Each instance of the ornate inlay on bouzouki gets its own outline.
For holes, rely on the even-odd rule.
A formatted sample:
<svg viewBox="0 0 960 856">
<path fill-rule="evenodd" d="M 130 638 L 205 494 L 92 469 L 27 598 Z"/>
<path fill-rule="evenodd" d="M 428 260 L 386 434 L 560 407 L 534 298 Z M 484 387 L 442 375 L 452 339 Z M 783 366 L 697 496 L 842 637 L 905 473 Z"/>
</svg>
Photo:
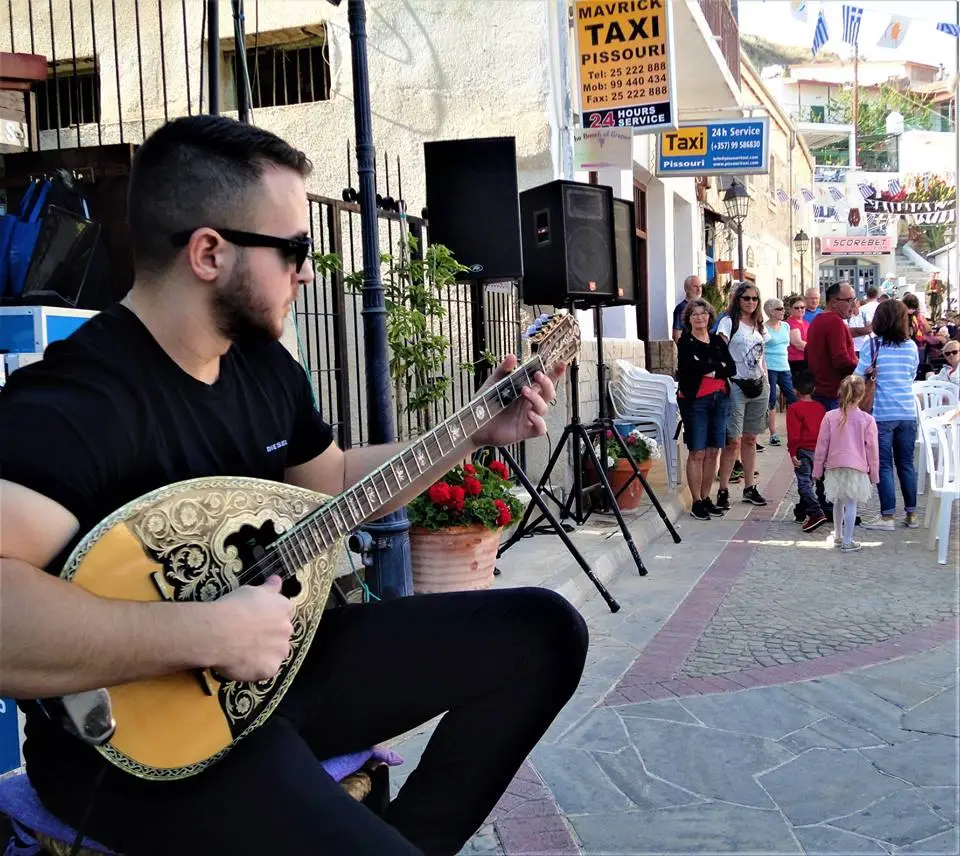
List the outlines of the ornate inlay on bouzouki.
<svg viewBox="0 0 960 856">
<path fill-rule="evenodd" d="M 399 492 L 428 479 L 433 466 L 457 460 L 459 441 L 480 429 L 514 400 L 538 371 L 577 355 L 580 335 L 572 315 L 563 315 L 538 325 L 530 340 L 536 355 L 451 417 L 335 498 L 288 485 L 249 478 L 209 477 L 180 482 L 151 492 L 116 511 L 85 536 L 68 559 L 61 577 L 101 597 L 141 601 L 215 601 L 245 584 L 257 584 L 275 573 L 284 580 L 282 592 L 293 601 L 291 651 L 274 677 L 261 683 L 233 681 L 211 672 L 182 672 L 107 688 L 116 729 L 97 749 L 111 762 L 134 775 L 151 779 L 174 779 L 196 774 L 271 716 L 299 670 L 323 614 L 343 537 L 366 521 L 377 517 Z"/>
</svg>

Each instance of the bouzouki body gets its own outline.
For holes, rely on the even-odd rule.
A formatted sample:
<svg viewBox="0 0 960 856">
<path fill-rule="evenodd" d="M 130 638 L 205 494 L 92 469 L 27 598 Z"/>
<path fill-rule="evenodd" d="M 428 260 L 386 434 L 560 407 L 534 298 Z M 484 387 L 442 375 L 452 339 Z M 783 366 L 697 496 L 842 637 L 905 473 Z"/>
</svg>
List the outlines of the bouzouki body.
<svg viewBox="0 0 960 856">
<path fill-rule="evenodd" d="M 212 477 L 179 482 L 144 495 L 106 518 L 77 545 L 60 576 L 91 593 L 107 598 L 137 601 L 213 601 L 253 578 L 243 579 L 243 553 L 256 557 L 275 532 L 278 536 L 325 502 L 329 497 L 290 485 L 249 478 Z M 271 714 L 296 675 L 317 628 L 331 588 L 339 540 L 299 567 L 283 587 L 293 601 L 291 652 L 273 679 L 256 683 L 229 681 L 208 671 L 176 673 L 108 688 L 116 729 L 109 742 L 96 748 L 117 766 L 137 776 L 154 779 L 173 779 L 193 775 L 218 759 L 233 743 L 261 724 Z"/>
<path fill-rule="evenodd" d="M 526 332 L 534 355 L 508 376 L 497 381 L 446 420 L 334 498 L 294 486 L 251 478 L 211 477 L 188 480 L 157 489 L 123 506 L 90 531 L 70 554 L 60 577 L 103 598 L 137 601 L 214 601 L 245 584 L 257 584 L 275 573 L 284 580 L 282 592 L 293 601 L 291 649 L 274 678 L 256 683 L 231 681 L 208 670 L 187 671 L 66 696 L 62 700 L 67 725 L 121 769 L 141 778 L 160 780 L 183 778 L 201 772 L 264 722 L 277 707 L 299 670 L 325 610 L 343 537 L 383 513 L 397 496 L 413 487 L 426 488 L 441 465 L 451 465 L 463 455 L 463 442 L 515 401 L 538 372 L 577 357 L 580 331 L 572 315 L 541 316 Z"/>
</svg>

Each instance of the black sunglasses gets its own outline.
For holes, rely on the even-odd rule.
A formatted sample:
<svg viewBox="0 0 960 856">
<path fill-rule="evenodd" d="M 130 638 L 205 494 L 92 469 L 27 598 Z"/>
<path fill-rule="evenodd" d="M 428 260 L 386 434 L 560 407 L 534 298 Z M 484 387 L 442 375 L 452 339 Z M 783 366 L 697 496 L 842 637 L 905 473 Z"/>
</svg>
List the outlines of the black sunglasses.
<svg viewBox="0 0 960 856">
<path fill-rule="evenodd" d="M 308 236 L 303 236 L 292 238 L 285 238 L 229 229 L 214 228 L 216 232 L 227 241 L 235 245 L 245 247 L 267 247 L 279 249 L 285 260 L 294 262 L 298 274 L 313 248 L 312 239 Z M 196 229 L 175 233 L 170 239 L 172 244 L 179 247 L 186 246 Z"/>
</svg>

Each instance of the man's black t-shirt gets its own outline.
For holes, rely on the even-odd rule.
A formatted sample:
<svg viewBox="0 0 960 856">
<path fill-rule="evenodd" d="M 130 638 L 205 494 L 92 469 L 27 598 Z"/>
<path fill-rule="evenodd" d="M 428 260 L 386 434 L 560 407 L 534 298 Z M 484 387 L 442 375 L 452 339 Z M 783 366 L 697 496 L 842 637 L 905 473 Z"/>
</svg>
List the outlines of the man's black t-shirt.
<svg viewBox="0 0 960 856">
<path fill-rule="evenodd" d="M 0 477 L 37 491 L 67 508 L 81 522 L 78 535 L 46 570 L 58 575 L 67 556 L 82 536 L 119 507 L 158 487 L 191 478 L 220 475 L 245 476 L 282 481 L 285 468 L 303 463 L 324 451 L 332 441 L 332 432 L 313 407 L 310 385 L 303 370 L 281 344 L 274 342 L 236 342 L 221 360 L 218 380 L 209 386 L 184 372 L 165 352 L 137 317 L 118 303 L 90 319 L 69 338 L 49 346 L 42 361 L 14 372 L 0 395 Z M 47 766 L 81 761 L 92 751 L 28 709 L 28 739 L 25 751 L 32 776 Z"/>
</svg>

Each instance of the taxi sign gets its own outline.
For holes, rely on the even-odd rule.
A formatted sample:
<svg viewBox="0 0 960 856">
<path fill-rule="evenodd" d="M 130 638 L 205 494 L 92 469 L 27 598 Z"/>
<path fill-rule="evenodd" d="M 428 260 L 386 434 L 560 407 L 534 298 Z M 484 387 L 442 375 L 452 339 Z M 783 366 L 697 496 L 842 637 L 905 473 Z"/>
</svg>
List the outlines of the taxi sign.
<svg viewBox="0 0 960 856">
<path fill-rule="evenodd" d="M 576 0 L 575 13 L 580 91 L 580 106 L 584 128 L 617 127 L 634 127 L 648 132 L 677 127 L 677 113 L 671 0 L 629 0 L 625 2 L 594 2 L 587 0 Z"/>
<path fill-rule="evenodd" d="M 681 123 L 679 128 L 660 133 L 655 174 L 662 176 L 692 176 L 734 174 L 759 174 L 768 172 L 769 142 L 769 116 L 755 118 L 708 121 L 694 121 Z"/>
</svg>

